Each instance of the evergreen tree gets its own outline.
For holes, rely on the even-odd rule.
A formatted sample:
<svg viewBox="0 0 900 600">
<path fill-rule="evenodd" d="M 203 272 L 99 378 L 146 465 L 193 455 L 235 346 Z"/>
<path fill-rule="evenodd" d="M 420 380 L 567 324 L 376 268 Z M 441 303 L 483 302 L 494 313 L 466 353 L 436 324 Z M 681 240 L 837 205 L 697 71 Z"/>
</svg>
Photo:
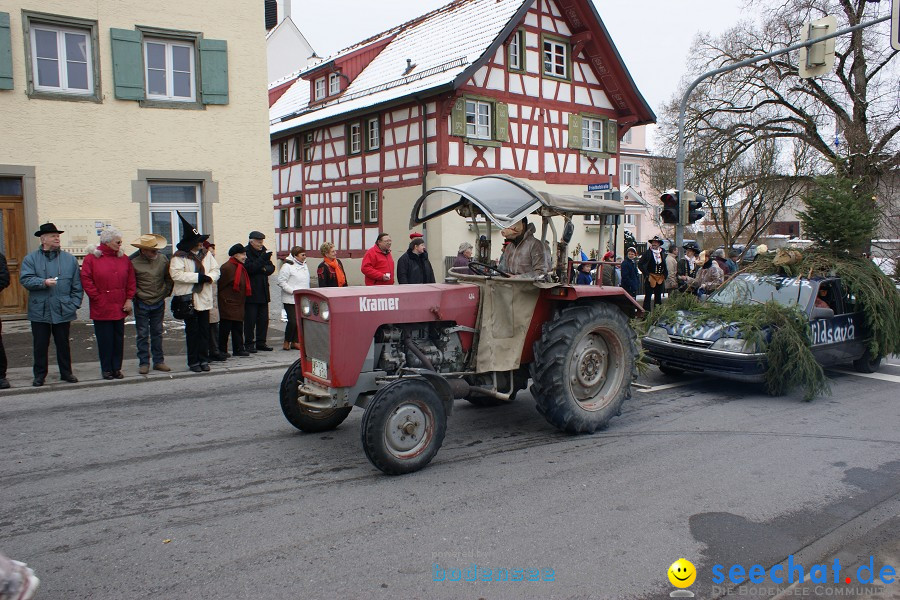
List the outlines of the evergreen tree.
<svg viewBox="0 0 900 600">
<path fill-rule="evenodd" d="M 852 180 L 834 175 L 818 177 L 803 200 L 806 207 L 799 215 L 804 227 L 804 235 L 832 253 L 837 254 L 847 251 L 858 254 L 868 247 L 877 227 L 877 214 L 872 208 L 873 201 L 861 194 L 859 188 Z"/>
</svg>

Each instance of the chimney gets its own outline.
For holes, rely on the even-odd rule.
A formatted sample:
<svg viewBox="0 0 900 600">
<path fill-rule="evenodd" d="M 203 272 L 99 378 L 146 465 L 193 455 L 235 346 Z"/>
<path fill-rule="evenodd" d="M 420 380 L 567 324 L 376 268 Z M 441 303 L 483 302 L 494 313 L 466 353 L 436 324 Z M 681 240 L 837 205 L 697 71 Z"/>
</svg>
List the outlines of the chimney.
<svg viewBox="0 0 900 600">
<path fill-rule="evenodd" d="M 318 56 L 314 51 L 313 54 L 307 58 L 307 68 L 314 66 L 322 62 L 324 60 Z"/>
</svg>

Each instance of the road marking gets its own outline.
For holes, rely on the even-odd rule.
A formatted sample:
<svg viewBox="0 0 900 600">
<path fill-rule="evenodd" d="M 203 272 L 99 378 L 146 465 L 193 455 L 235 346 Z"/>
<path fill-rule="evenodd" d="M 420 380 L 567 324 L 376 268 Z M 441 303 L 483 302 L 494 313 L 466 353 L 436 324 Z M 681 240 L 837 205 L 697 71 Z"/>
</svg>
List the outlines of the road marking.
<svg viewBox="0 0 900 600">
<path fill-rule="evenodd" d="M 867 378 L 875 379 L 885 381 L 896 383 L 900 383 L 900 376 L 896 375 L 891 375 L 883 373 L 861 373 L 853 371 L 841 369 L 831 369 L 834 371 L 844 374 Z"/>
<path fill-rule="evenodd" d="M 674 388 L 683 386 L 692 383 L 692 381 L 688 380 L 686 381 L 678 382 L 660 385 L 643 389 L 638 389 L 637 391 L 642 393 L 646 393 Z"/>
</svg>

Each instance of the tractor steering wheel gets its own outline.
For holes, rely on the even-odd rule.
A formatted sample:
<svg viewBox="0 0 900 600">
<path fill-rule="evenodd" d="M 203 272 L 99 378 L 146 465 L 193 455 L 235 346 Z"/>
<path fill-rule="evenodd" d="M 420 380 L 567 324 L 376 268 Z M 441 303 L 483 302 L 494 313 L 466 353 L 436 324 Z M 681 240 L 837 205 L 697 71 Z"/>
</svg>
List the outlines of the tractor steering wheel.
<svg viewBox="0 0 900 600">
<path fill-rule="evenodd" d="M 513 277 L 511 276 L 513 275 L 497 267 L 491 266 L 491 265 L 475 261 L 468 262 L 468 268 L 476 274 L 482 276 L 489 277 L 493 275 L 498 275 L 505 278 Z"/>
</svg>

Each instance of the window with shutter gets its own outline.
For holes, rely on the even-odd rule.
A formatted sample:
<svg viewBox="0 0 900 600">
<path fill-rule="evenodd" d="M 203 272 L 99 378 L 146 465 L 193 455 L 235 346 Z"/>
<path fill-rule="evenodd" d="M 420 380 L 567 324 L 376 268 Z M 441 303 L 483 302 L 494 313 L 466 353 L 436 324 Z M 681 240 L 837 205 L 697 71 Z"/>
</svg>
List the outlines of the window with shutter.
<svg viewBox="0 0 900 600">
<path fill-rule="evenodd" d="M 578 149 L 582 149 L 582 128 L 583 126 L 581 114 L 569 114 L 568 141 L 568 148 Z"/>
<path fill-rule="evenodd" d="M 9 14 L 4 12 L 0 12 L 0 90 L 9 90 L 13 89 L 13 80 L 12 63 L 11 44 L 10 21 Z"/>
<path fill-rule="evenodd" d="M 203 104 L 227 105 L 229 101 L 227 46 L 226 40 L 201 39 L 199 43 L 201 70 L 201 99 Z"/>
<path fill-rule="evenodd" d="M 606 139 L 604 149 L 606 153 L 615 154 L 618 150 L 618 129 L 616 120 L 606 120 L 605 126 L 606 130 Z"/>
<path fill-rule="evenodd" d="M 33 98 L 100 101 L 99 76 L 99 55 L 97 49 L 97 21 L 23 11 L 25 33 L 27 94 Z"/>
<path fill-rule="evenodd" d="M 142 37 L 139 31 L 111 28 L 110 33 L 112 44 L 112 52 L 115 98 L 125 100 L 144 100 L 145 96 L 144 87 L 142 45 Z"/>
</svg>

